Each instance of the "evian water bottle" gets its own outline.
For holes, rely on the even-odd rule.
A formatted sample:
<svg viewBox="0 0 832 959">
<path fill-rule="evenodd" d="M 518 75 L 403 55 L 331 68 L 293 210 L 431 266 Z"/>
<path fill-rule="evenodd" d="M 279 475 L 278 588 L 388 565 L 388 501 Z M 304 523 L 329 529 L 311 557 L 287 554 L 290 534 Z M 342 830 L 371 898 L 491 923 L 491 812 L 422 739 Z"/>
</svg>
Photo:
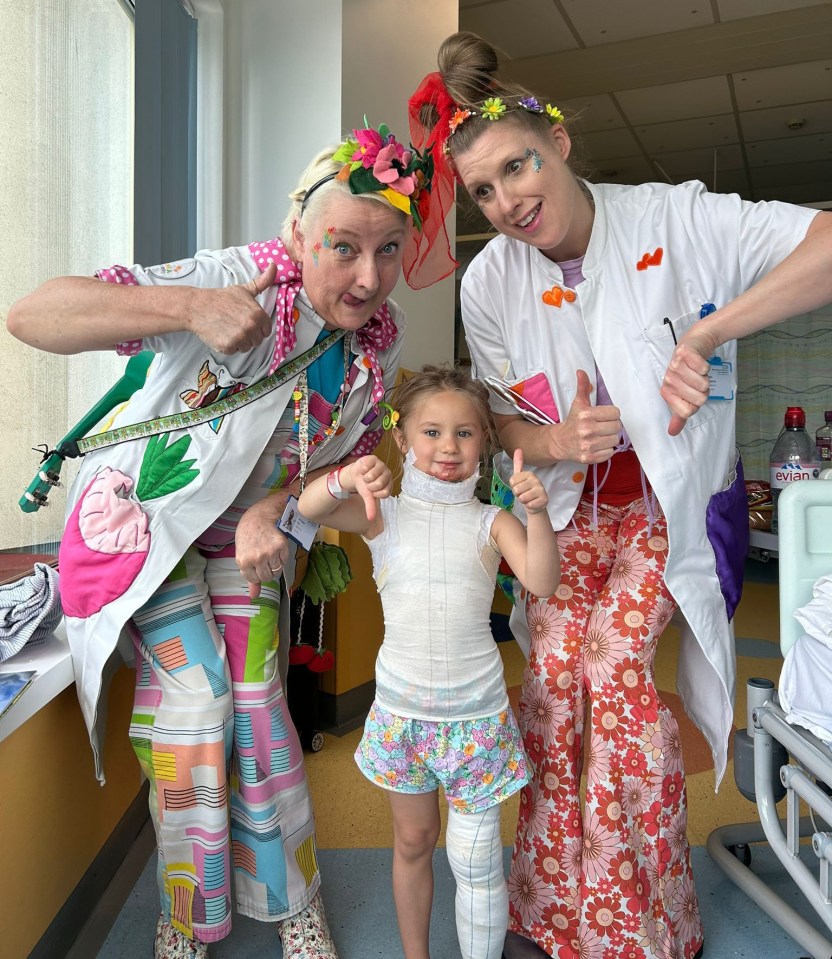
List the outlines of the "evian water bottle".
<svg viewBox="0 0 832 959">
<path fill-rule="evenodd" d="M 821 466 L 814 441 L 807 432 L 805 426 L 805 411 L 800 407 L 788 407 L 785 414 L 784 426 L 773 448 L 770 459 L 770 482 L 773 505 L 771 532 L 778 532 L 778 516 L 777 503 L 781 490 L 793 482 L 818 478 Z"/>
</svg>

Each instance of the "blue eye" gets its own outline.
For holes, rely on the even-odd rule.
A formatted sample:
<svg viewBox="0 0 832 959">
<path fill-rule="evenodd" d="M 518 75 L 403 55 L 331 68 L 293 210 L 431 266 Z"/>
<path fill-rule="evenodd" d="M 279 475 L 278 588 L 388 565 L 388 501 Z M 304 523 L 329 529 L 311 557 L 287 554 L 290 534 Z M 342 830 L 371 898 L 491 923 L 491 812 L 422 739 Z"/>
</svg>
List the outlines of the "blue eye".
<svg viewBox="0 0 832 959">
<path fill-rule="evenodd" d="M 343 256 L 349 255 L 352 251 L 352 250 L 349 244 L 345 242 L 340 242 L 335 245 L 334 248 L 336 252 Z"/>
<path fill-rule="evenodd" d="M 397 242 L 391 242 L 386 244 L 381 248 L 381 252 L 385 255 L 394 255 L 398 251 L 399 245 Z"/>
</svg>

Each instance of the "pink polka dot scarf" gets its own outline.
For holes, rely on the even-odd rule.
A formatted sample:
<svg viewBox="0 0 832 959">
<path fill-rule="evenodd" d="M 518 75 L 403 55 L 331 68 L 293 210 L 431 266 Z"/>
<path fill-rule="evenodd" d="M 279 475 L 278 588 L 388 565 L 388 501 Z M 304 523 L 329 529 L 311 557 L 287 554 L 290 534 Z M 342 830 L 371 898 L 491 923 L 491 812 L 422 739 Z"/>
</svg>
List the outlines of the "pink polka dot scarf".
<svg viewBox="0 0 832 959">
<path fill-rule="evenodd" d="M 263 270 L 272 262 L 277 266 L 277 273 L 274 284 L 278 289 L 275 310 L 276 333 L 274 354 L 269 373 L 273 372 L 287 355 L 294 349 L 296 342 L 295 329 L 294 300 L 302 285 L 300 266 L 291 259 L 281 239 L 277 238 L 270 241 L 250 243 L 248 249 L 255 263 Z M 373 403 L 378 403 L 384 396 L 383 372 L 378 361 L 378 351 L 389 348 L 394 342 L 398 331 L 386 302 L 355 335 L 355 340 L 363 353 L 365 365 L 369 367 L 372 379 L 371 396 Z"/>
</svg>

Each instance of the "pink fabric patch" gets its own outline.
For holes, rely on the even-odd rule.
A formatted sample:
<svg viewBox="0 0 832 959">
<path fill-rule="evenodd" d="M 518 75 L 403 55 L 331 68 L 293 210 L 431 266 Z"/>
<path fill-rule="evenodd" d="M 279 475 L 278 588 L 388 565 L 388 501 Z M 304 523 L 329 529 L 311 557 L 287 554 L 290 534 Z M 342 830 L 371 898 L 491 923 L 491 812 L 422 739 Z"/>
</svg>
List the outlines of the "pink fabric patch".
<svg viewBox="0 0 832 959">
<path fill-rule="evenodd" d="M 518 406 L 543 413 L 556 423 L 560 422 L 559 413 L 546 375 L 542 372 L 534 375 L 528 379 L 510 386 L 510 390 L 518 397 Z"/>
<path fill-rule="evenodd" d="M 120 284 L 130 286 L 139 285 L 135 275 L 126 267 L 119 265 L 115 265 L 109 268 L 97 271 L 94 275 L 104 282 Z M 120 342 L 116 346 L 117 355 L 132 356 L 137 354 L 143 350 L 143 343 L 141 339 Z"/>
<path fill-rule="evenodd" d="M 128 498 L 134 482 L 125 474 L 105 466 L 91 481 L 75 506 L 66 526 L 59 551 L 60 587 L 62 605 L 66 615 L 86 618 L 100 611 L 105 605 L 123 595 L 132 584 L 146 561 L 151 541 L 147 517 L 137 502 Z"/>
</svg>

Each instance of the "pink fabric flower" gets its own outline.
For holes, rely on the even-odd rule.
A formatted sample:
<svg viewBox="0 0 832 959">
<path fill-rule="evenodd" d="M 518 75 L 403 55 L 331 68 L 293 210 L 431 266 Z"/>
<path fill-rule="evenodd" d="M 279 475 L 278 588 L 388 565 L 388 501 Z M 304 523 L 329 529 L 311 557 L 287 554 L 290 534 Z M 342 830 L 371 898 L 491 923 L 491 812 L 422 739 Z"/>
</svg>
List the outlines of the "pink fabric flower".
<svg viewBox="0 0 832 959">
<path fill-rule="evenodd" d="M 402 172 L 410 162 L 413 152 L 404 149 L 400 143 L 392 142 L 380 149 L 373 168 L 373 174 L 380 182 L 388 185 L 392 189 L 408 197 L 415 191 L 415 176 L 402 176 Z"/>
<path fill-rule="evenodd" d="M 353 132 L 360 148 L 353 154 L 352 159 L 355 162 L 361 162 L 365 168 L 369 168 L 373 167 L 380 152 L 384 145 L 384 139 L 377 130 L 369 129 L 355 130 Z"/>
</svg>

